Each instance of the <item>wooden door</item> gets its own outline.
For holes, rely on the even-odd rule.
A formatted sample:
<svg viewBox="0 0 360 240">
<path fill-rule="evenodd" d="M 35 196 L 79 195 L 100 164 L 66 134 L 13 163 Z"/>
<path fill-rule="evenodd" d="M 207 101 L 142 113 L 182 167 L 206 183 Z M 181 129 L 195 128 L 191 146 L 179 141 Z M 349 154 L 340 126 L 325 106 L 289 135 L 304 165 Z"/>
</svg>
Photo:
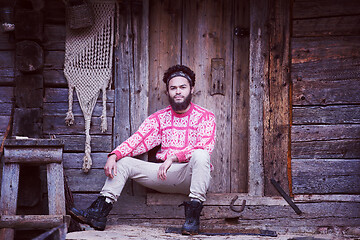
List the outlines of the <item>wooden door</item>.
<svg viewBox="0 0 360 240">
<path fill-rule="evenodd" d="M 243 0 L 239 1 L 231 0 L 218 1 L 214 0 L 185 0 L 181 1 L 161 0 L 151 0 L 149 4 L 149 114 L 154 112 L 168 105 L 168 101 L 165 93 L 166 89 L 162 81 L 163 72 L 170 66 L 181 63 L 190 67 L 196 74 L 196 82 L 193 102 L 212 111 L 216 115 L 217 129 L 217 141 L 211 160 L 215 170 L 212 174 L 212 183 L 209 191 L 214 193 L 247 192 L 248 152 L 248 114 L 249 52 L 249 0 Z"/>
</svg>

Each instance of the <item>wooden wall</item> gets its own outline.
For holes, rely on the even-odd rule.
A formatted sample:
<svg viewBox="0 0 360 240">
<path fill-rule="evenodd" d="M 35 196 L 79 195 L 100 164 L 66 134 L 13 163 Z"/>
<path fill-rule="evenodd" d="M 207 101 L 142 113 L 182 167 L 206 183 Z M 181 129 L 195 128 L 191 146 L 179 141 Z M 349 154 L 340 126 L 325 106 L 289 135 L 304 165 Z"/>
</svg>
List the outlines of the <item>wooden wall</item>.
<svg viewBox="0 0 360 240">
<path fill-rule="evenodd" d="M 74 106 L 73 110 L 75 118 L 75 123 L 70 127 L 66 126 L 64 120 L 68 107 L 68 92 L 67 83 L 63 73 L 65 49 L 65 9 L 63 1 L 53 0 L 47 0 L 43 9 L 44 17 L 44 29 L 42 45 L 44 52 L 44 66 L 43 71 L 44 81 L 43 102 L 43 138 L 51 138 L 64 139 L 65 144 L 63 157 L 65 173 L 70 187 L 76 197 L 79 193 L 98 193 L 106 179 L 103 173 L 103 167 L 107 159 L 107 155 L 113 148 L 112 130 L 114 113 L 114 90 L 107 90 L 107 116 L 108 132 L 101 133 L 100 127 L 102 108 L 101 93 L 93 113 L 91 131 L 91 143 L 93 164 L 92 168 L 88 174 L 82 173 L 82 160 L 84 153 L 84 144 L 85 140 L 84 129 L 84 119 L 75 93 L 74 96 Z M 11 109 L 14 98 L 13 90 L 15 85 L 14 76 L 16 74 L 14 69 L 15 63 L 14 57 L 16 40 L 13 32 L 9 33 L 0 33 L 0 136 L 1 140 L 8 124 L 11 113 Z"/>
<path fill-rule="evenodd" d="M 292 120 L 291 141 L 293 194 L 309 194 L 360 193 L 360 62 L 360 6 L 358 1 L 354 0 L 339 1 L 333 0 L 323 0 L 311 1 L 295 0 L 293 3 L 291 49 L 292 59 L 291 65 L 292 95 Z"/>
</svg>

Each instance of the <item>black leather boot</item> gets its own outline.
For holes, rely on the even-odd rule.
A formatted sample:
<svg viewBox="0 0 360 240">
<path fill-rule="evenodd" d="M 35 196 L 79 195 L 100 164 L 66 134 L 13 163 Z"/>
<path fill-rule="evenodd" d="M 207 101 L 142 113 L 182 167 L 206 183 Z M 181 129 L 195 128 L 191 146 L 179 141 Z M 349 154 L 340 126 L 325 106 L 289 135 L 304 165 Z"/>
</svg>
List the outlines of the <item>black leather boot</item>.
<svg viewBox="0 0 360 240">
<path fill-rule="evenodd" d="M 185 235 L 194 235 L 199 233 L 200 218 L 200 214 L 204 205 L 200 202 L 196 201 L 189 201 L 187 202 L 183 202 L 180 206 L 184 205 L 185 209 L 185 222 L 183 226 L 182 227 L 182 234 Z"/>
<path fill-rule="evenodd" d="M 112 208 L 112 204 L 105 201 L 106 198 L 103 196 L 99 196 L 91 205 L 90 207 L 85 210 L 80 210 L 73 207 L 69 210 L 70 215 L 75 218 L 79 222 L 87 224 L 94 228 L 94 229 L 103 231 L 106 227 L 107 217 Z"/>
</svg>

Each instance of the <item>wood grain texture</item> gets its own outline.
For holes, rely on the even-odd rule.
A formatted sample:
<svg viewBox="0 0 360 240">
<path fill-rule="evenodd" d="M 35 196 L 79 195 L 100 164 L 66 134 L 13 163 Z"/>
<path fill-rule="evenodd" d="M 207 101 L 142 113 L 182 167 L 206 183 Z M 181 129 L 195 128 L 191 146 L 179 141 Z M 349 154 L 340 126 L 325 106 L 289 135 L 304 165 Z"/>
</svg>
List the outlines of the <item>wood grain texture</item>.
<svg viewBox="0 0 360 240">
<path fill-rule="evenodd" d="M 342 140 L 338 140 L 318 141 L 296 142 L 292 143 L 292 159 L 301 158 L 311 159 L 320 158 L 334 158 L 343 159 L 360 158 L 360 143 L 359 139 L 346 139 Z"/>
<path fill-rule="evenodd" d="M 293 28 L 292 35 L 295 37 L 314 36 L 312 37 L 319 36 L 317 37 L 326 36 L 349 36 L 360 35 L 360 14 L 352 16 L 341 16 L 321 18 L 307 19 L 298 19 L 293 21 Z"/>
<path fill-rule="evenodd" d="M 270 182 L 271 178 L 279 182 L 282 189 L 287 193 L 289 193 L 288 164 L 290 137 L 290 95 L 290 20 L 290 3 L 286 0 L 282 1 L 274 1 L 270 3 L 270 33 L 269 78 L 265 83 L 264 114 L 264 169 L 265 181 L 264 185 L 265 191 L 265 195 L 270 196 L 279 194 Z"/>
<path fill-rule="evenodd" d="M 293 159 L 292 165 L 294 186 L 293 190 L 295 194 L 300 194 L 302 193 L 311 194 L 315 193 L 320 194 L 334 194 L 338 193 L 345 194 L 358 194 L 360 191 L 359 181 L 360 181 L 360 159 L 351 159 L 347 160 L 341 159 Z"/>
<path fill-rule="evenodd" d="M 297 106 L 293 108 L 293 124 L 343 124 L 360 123 L 360 106 L 356 105 L 337 105 L 333 106 Z"/>
<path fill-rule="evenodd" d="M 250 61 L 249 106 L 250 106 L 249 113 L 249 194 L 253 196 L 264 196 L 264 179 L 263 150 L 264 146 L 263 142 L 264 134 L 264 120 L 263 116 L 264 108 L 263 104 L 264 98 L 264 85 L 268 78 L 269 70 L 268 66 L 269 64 L 269 35 L 267 25 L 269 14 L 269 3 L 266 1 L 251 1 L 250 8 Z"/>
<path fill-rule="evenodd" d="M 303 0 L 294 0 L 293 3 L 293 18 L 298 19 L 329 17 L 330 16 L 353 15 L 360 14 L 359 3 L 355 0 L 345 0 L 341 1 L 335 0 L 317 0 L 313 1 Z"/>
<path fill-rule="evenodd" d="M 248 144 L 249 138 L 248 134 L 249 103 L 249 55 L 250 39 L 249 35 L 237 36 L 234 33 L 234 56 L 233 71 L 232 76 L 233 80 L 232 87 L 232 130 L 231 149 L 230 164 L 231 192 L 248 192 Z M 246 0 L 234 2 L 234 17 L 235 19 L 234 26 L 243 29 L 249 33 L 250 25 L 250 1 Z"/>
<path fill-rule="evenodd" d="M 149 99 L 151 100 L 149 103 L 149 114 L 153 113 L 169 105 L 168 98 L 166 94 L 166 86 L 162 79 L 165 72 L 171 66 L 182 63 L 181 56 L 181 47 L 182 39 L 181 35 L 182 29 L 182 1 L 175 1 L 167 0 L 163 1 L 151 0 L 149 6 Z"/>
<path fill-rule="evenodd" d="M 64 115 L 43 115 L 43 134 L 48 135 L 80 134 L 84 133 L 85 125 L 85 121 L 83 116 L 74 116 L 74 124 L 70 126 L 67 126 L 64 121 Z M 103 135 L 111 135 L 112 123 L 112 117 L 107 117 L 107 123 L 108 129 L 105 133 L 101 131 L 101 117 L 91 117 L 91 123 L 90 134 Z"/>
<path fill-rule="evenodd" d="M 48 194 L 48 198 L 49 214 L 52 215 L 66 215 L 65 204 L 65 200 L 63 171 L 63 167 L 62 163 L 49 163 L 51 164 L 47 164 L 47 180 Z"/>
<path fill-rule="evenodd" d="M 206 108 L 215 113 L 217 129 L 215 148 L 211 157 L 211 162 L 215 169 L 212 175 L 212 183 L 209 190 L 211 192 L 230 192 L 230 173 L 232 118 L 232 110 L 229 106 L 232 100 L 232 77 L 233 43 L 232 39 L 227 36 L 232 36 L 233 32 L 231 25 L 231 14 L 233 7 L 232 1 L 184 1 L 183 10 L 182 56 L 182 63 L 190 67 L 196 74 L 197 80 L 193 97 L 194 103 Z M 211 85 L 211 60 L 215 58 L 220 58 L 224 59 L 225 72 L 224 95 L 210 95 Z"/>
<path fill-rule="evenodd" d="M 67 152 L 83 152 L 85 149 L 84 145 L 85 139 L 85 135 L 72 135 L 69 134 L 65 135 L 53 135 L 58 139 L 64 140 L 64 151 Z M 112 145 L 112 136 L 110 135 L 92 135 L 91 138 L 91 145 L 92 153 L 99 152 L 110 152 L 113 150 Z"/>
</svg>

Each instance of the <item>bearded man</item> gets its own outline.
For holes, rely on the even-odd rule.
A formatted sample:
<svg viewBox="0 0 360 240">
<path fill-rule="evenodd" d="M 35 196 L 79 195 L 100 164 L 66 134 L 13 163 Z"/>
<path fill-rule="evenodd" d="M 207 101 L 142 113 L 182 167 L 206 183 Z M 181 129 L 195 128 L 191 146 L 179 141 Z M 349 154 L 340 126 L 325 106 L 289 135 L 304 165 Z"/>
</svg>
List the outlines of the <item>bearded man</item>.
<svg viewBox="0 0 360 240">
<path fill-rule="evenodd" d="M 213 150 L 215 142 L 215 117 L 213 113 L 191 102 L 195 84 L 195 73 L 189 68 L 182 65 L 176 65 L 169 68 L 164 74 L 163 81 L 166 85 L 170 106 L 155 113 L 148 117 L 134 134 L 110 153 L 104 168 L 107 179 L 98 197 L 89 208 L 82 210 L 72 208 L 70 212 L 73 217 L 80 222 L 85 223 L 98 230 L 104 230 L 106 225 L 107 217 L 112 208 L 113 203 L 118 199 L 126 182 L 129 178 L 148 188 L 164 193 L 176 193 L 187 194 L 191 200 L 180 204 L 185 206 L 185 222 L 182 228 L 182 234 L 197 234 L 199 230 L 199 223 L 200 213 L 203 207 L 203 203 L 206 199 L 206 194 L 211 178 L 210 174 L 212 166 L 210 162 L 210 155 Z M 142 161 L 133 157 L 151 150 L 158 145 L 162 145 L 156 156 L 160 163 Z"/>
</svg>

